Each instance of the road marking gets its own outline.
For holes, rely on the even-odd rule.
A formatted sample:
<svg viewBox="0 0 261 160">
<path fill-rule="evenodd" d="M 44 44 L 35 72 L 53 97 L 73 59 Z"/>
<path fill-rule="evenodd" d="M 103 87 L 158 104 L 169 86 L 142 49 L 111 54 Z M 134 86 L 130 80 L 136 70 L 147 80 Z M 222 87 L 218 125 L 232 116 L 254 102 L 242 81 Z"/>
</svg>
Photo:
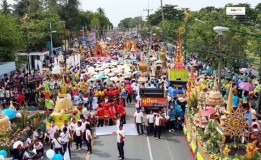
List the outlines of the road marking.
<svg viewBox="0 0 261 160">
<path fill-rule="evenodd" d="M 168 147 L 167 147 L 172 160 L 174 160 L 174 158 L 171 151 L 169 143 L 168 144 L 167 140 L 164 140 L 167 144 Z"/>
<path fill-rule="evenodd" d="M 153 159 L 152 153 L 150 145 L 149 137 L 147 137 L 148 148 L 149 150 L 150 160 L 154 160 Z"/>
</svg>

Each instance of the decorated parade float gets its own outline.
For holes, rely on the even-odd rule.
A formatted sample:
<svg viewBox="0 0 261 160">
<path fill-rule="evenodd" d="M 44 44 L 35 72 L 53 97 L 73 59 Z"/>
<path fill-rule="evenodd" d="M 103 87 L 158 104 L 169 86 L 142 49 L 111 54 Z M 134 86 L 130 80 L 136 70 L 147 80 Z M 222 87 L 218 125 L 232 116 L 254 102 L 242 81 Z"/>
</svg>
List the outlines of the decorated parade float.
<svg viewBox="0 0 261 160">
<path fill-rule="evenodd" d="M 177 88 L 178 88 L 178 96 L 184 96 L 184 92 L 182 88 L 186 88 L 186 86 L 188 79 L 189 72 L 184 64 L 184 60 L 182 56 L 181 57 L 182 50 L 181 39 L 181 35 L 183 32 L 183 30 L 181 29 L 179 29 L 177 45 L 176 55 L 174 61 L 174 66 L 170 69 L 168 71 L 168 77 L 169 85 L 173 87 L 173 86 Z"/>
<path fill-rule="evenodd" d="M 228 99 L 225 103 L 222 99 L 221 93 L 217 89 L 217 83 L 214 79 L 213 89 L 211 90 L 206 86 L 206 82 L 202 79 L 199 83 L 195 83 L 195 78 L 191 75 L 187 85 L 188 89 L 187 91 L 188 107 L 185 116 L 184 131 L 185 137 L 191 149 L 191 152 L 194 158 L 198 160 L 256 160 L 260 159 L 260 131 L 260 123 L 256 120 L 251 120 L 255 113 L 252 110 L 244 109 L 241 104 L 235 108 L 232 107 L 232 95 L 233 89 L 231 84 Z"/>
<path fill-rule="evenodd" d="M 39 110 L 33 111 L 28 111 L 26 107 L 21 107 L 21 110 L 16 110 L 16 108 L 13 103 L 14 102 L 10 102 L 10 107 L 0 111 L 0 147 L 1 151 L 0 156 L 3 151 L 5 151 L 6 155 L 5 157 L 10 154 L 10 152 L 12 148 L 12 143 L 20 138 L 24 136 L 25 137 L 27 136 L 30 130 L 34 130 L 40 127 L 44 127 L 43 122 L 46 117 L 46 115 L 44 111 L 37 111 Z"/>
<path fill-rule="evenodd" d="M 49 94 L 47 89 L 45 92 L 45 98 L 47 109 L 49 105 L 51 105 L 50 107 L 51 109 L 54 105 L 53 112 L 49 115 L 47 122 L 46 120 L 46 127 L 47 129 L 50 125 L 50 122 L 53 121 L 59 128 L 63 125 L 65 120 L 66 120 L 70 121 L 74 116 L 77 120 L 79 119 L 79 115 L 82 108 L 82 107 L 73 106 L 73 104 L 72 100 L 66 97 L 66 90 L 67 92 L 66 86 L 63 82 L 60 86 L 60 91 L 57 98 L 57 101 L 55 103 L 48 104 L 51 103 L 47 101 L 50 101 L 48 94 Z M 71 91 L 72 92 L 78 88 L 79 86 L 78 84 L 77 87 L 72 88 Z M 74 98 L 76 99 L 76 95 Z"/>
</svg>

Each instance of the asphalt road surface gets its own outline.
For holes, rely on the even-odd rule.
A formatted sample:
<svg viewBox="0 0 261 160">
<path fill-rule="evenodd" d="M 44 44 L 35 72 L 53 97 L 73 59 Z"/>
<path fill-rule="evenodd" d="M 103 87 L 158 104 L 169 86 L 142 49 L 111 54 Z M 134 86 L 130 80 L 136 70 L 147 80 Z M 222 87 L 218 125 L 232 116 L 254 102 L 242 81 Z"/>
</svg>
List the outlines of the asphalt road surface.
<svg viewBox="0 0 261 160">
<path fill-rule="evenodd" d="M 125 154 L 125 159 L 128 160 L 193 160 L 187 144 L 184 138 L 182 130 L 176 130 L 175 132 L 169 133 L 166 129 L 162 133 L 161 139 L 157 140 L 153 137 L 147 137 L 143 135 L 135 136 L 127 136 L 125 140 L 125 144 L 124 148 Z M 89 157 L 90 160 L 116 160 L 118 155 L 117 144 L 115 135 L 108 135 L 106 136 L 97 136 L 94 141 L 93 148 L 93 153 Z M 133 116 L 135 109 L 134 105 L 129 105 L 126 107 L 127 111 L 127 123 L 133 123 Z M 76 158 L 80 158 L 80 156 Z"/>
</svg>

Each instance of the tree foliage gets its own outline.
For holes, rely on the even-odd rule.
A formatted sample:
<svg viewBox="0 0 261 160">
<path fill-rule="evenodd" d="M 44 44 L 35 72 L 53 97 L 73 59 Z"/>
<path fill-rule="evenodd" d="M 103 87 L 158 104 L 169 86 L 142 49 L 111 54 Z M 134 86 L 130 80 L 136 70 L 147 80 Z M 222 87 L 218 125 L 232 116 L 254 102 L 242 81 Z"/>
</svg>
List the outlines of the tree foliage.
<svg viewBox="0 0 261 160">
<path fill-rule="evenodd" d="M 0 62 L 6 61 L 10 61 L 14 60 L 15 56 L 15 52 L 22 47 L 23 47 L 22 37 L 22 33 L 19 30 L 20 26 L 17 25 L 15 20 L 12 16 L 8 15 L 3 15 L 5 14 L 0 13 L 0 24 L 1 28 L 0 37 Z"/>
<path fill-rule="evenodd" d="M 187 21 L 184 20 L 185 16 L 184 9 L 178 9 L 178 6 L 174 5 L 168 5 L 163 6 L 164 18 L 165 18 L 164 23 L 165 28 L 163 30 L 162 14 L 161 7 L 154 13 L 149 16 L 148 22 L 151 26 L 153 34 L 157 35 L 156 37 L 168 42 L 176 44 L 178 31 L 181 27 L 186 30 L 182 35 L 183 44 L 184 48 L 187 52 L 198 53 L 200 58 L 203 60 L 211 60 L 214 62 L 218 62 L 218 35 L 214 32 L 213 27 L 218 25 L 233 28 L 229 32 L 225 32 L 221 37 L 222 57 L 223 66 L 229 66 L 227 67 L 242 65 L 239 63 L 245 63 L 248 53 L 254 53 L 261 58 L 260 53 L 261 21 L 261 2 L 253 9 L 248 3 L 241 3 L 239 4 L 228 4 L 222 8 L 217 8 L 210 6 L 203 8 L 198 11 L 189 11 L 189 15 Z M 226 16 L 226 7 L 230 7 L 235 6 L 246 7 L 246 16 Z M 128 26 L 130 19 L 125 19 L 120 22 L 124 26 Z M 148 27 L 145 28 L 145 32 Z M 259 35 L 259 37 L 253 35 Z"/>
<path fill-rule="evenodd" d="M 107 17 L 106 17 L 104 9 L 98 7 L 97 12 L 83 11 L 79 10 L 80 1 L 78 0 L 14 0 L 13 10 L 12 12 L 11 7 L 7 2 L 7 0 L 1 0 L 0 25 L 1 32 L 0 35 L 0 44 L 1 42 L 0 51 L 0 61 L 5 61 L 14 60 L 15 56 L 14 53 L 18 50 L 22 50 L 26 51 L 28 47 L 30 51 L 40 51 L 45 48 L 48 41 L 50 41 L 50 31 L 56 31 L 53 35 L 53 42 L 54 46 L 61 46 L 63 38 L 68 38 L 68 33 L 71 33 L 70 38 L 77 38 L 82 28 L 86 31 L 94 28 L 98 30 L 99 35 L 102 36 L 106 32 L 108 27 L 112 27 L 112 25 Z M 27 24 L 23 23 L 25 18 L 26 18 Z M 53 27 L 50 30 L 50 21 Z"/>
<path fill-rule="evenodd" d="M 133 18 L 126 18 L 120 21 L 120 24 L 119 22 L 118 27 L 125 30 L 125 29 L 134 28 L 141 26 L 142 26 L 146 23 L 145 22 L 142 18 L 143 17 L 135 17 Z"/>
</svg>

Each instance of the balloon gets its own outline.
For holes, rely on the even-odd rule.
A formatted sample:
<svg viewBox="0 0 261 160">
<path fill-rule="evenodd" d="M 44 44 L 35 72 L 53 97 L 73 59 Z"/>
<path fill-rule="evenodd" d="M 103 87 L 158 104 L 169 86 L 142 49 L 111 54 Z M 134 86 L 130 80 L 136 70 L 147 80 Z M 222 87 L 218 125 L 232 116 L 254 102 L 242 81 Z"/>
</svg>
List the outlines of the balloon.
<svg viewBox="0 0 261 160">
<path fill-rule="evenodd" d="M 55 154 L 53 158 L 51 159 L 54 160 L 63 160 L 63 156 L 60 154 Z"/>
<path fill-rule="evenodd" d="M 0 160 L 4 160 L 5 159 L 3 155 L 0 155 Z"/>
<path fill-rule="evenodd" d="M 16 115 L 17 118 L 22 118 L 22 115 L 19 111 Z"/>
<path fill-rule="evenodd" d="M 46 155 L 48 159 L 52 159 L 54 157 L 55 153 L 52 149 L 48 149 L 50 150 L 47 150 Z"/>
<path fill-rule="evenodd" d="M 9 117 L 10 120 L 16 117 L 16 112 L 17 114 L 16 110 L 12 109 L 13 108 L 10 108 L 2 110 L 2 114 L 3 114 L 8 117 Z"/>
<path fill-rule="evenodd" d="M 2 157 L 7 157 L 7 151 L 3 150 L 0 150 L 0 155 L 4 156 Z"/>
</svg>

